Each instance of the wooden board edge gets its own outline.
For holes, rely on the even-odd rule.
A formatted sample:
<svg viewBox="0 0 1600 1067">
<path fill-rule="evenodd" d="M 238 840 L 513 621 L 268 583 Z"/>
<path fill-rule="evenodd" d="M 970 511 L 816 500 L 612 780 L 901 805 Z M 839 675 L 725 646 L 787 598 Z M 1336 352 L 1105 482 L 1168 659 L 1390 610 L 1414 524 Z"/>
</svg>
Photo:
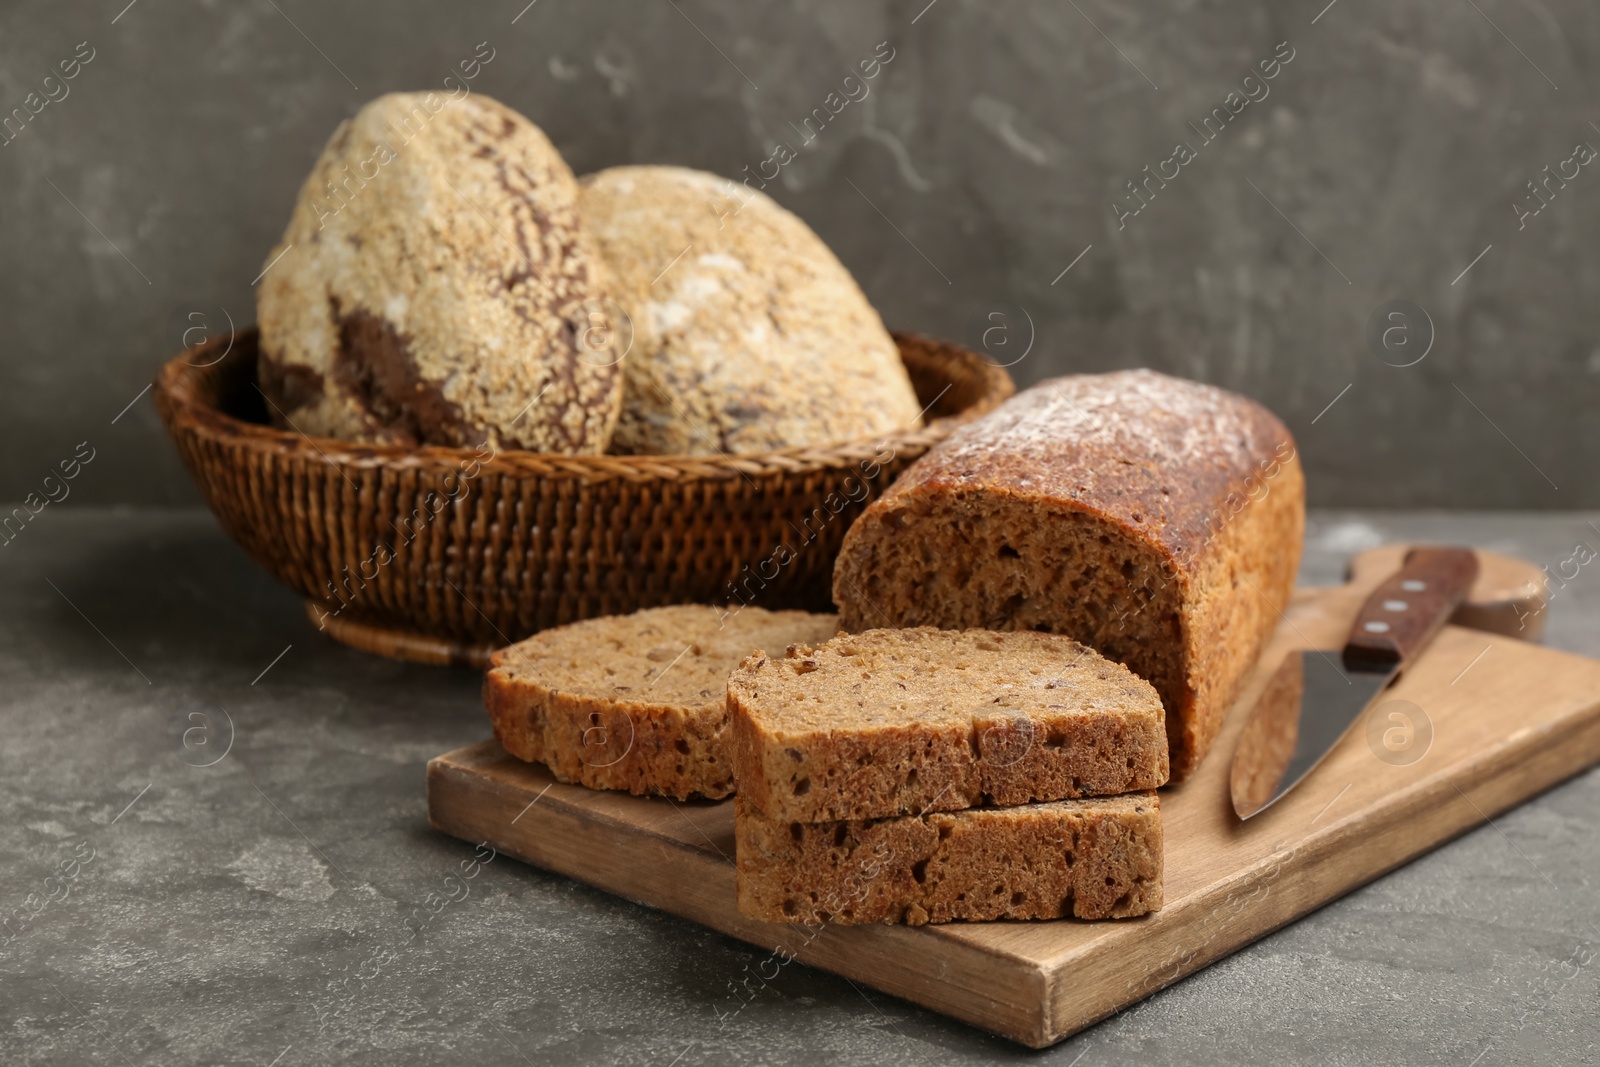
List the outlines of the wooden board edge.
<svg viewBox="0 0 1600 1067">
<path fill-rule="evenodd" d="M 1045 964 L 1047 1035 L 1041 1047 L 1059 1042 L 1338 899 L 1600 763 L 1600 704 L 1600 700 L 1561 724 L 1529 733 L 1508 757 L 1505 749 L 1459 765 L 1396 795 L 1390 808 L 1358 811 L 1330 823 L 1303 851 L 1298 843 L 1283 855 L 1240 870 L 1228 882 L 1146 918 L 1152 941 L 1168 928 L 1178 931 L 1192 925 L 1187 912 L 1211 912 L 1199 925 L 1198 944 L 1181 944 L 1151 966 L 1134 966 L 1134 973 L 1149 976 L 1137 984 L 1125 980 L 1130 961 L 1112 962 L 1117 955 L 1091 943 Z M 1086 1004 L 1079 993 L 1085 984 L 1113 990 L 1120 979 L 1123 989 Z"/>
<path fill-rule="evenodd" d="M 507 754 L 495 739 L 491 738 L 429 759 L 427 773 L 430 827 L 461 838 L 440 824 L 435 814 L 434 794 L 436 776 L 458 776 L 481 783 L 477 788 L 492 790 L 514 803 L 523 799 L 528 793 L 505 783 L 495 772 L 495 764 L 519 762 Z M 616 831 L 632 834 L 646 833 L 639 826 L 618 813 L 606 810 L 603 803 L 577 805 L 556 796 L 556 790 L 579 790 L 586 799 L 601 802 L 629 795 L 564 784 L 551 779 L 549 790 L 552 807 L 560 806 L 578 817 L 605 824 Z M 542 803 L 545 794 L 541 793 L 510 819 L 512 827 L 536 805 Z M 700 846 L 694 842 L 682 842 L 661 834 L 661 841 L 683 845 L 697 855 Z M 578 873 L 561 870 L 562 874 L 595 884 Z M 538 863 L 547 869 L 557 869 L 545 863 Z"/>
<path fill-rule="evenodd" d="M 714 858 L 701 847 L 646 833 L 607 814 L 556 802 L 532 815 L 517 816 L 525 797 L 472 766 L 484 748 L 481 743 L 433 758 L 427 765 L 428 818 L 433 829 L 472 843 L 485 842 L 503 854 L 580 881 L 642 905 L 671 913 L 745 942 L 853 980 L 1026 1045 L 1043 1048 L 1048 1025 L 1045 1012 L 1047 977 L 1042 967 L 1021 957 L 955 938 L 942 938 L 937 928 L 884 925 L 826 928 L 813 937 L 805 928 L 762 922 L 727 909 L 735 893 L 733 866 Z M 593 836 L 587 822 L 602 821 L 656 844 L 662 864 L 640 863 L 637 854 L 581 868 L 563 859 L 563 847 Z M 908 940 L 940 937 L 945 955 L 937 979 L 901 966 L 880 966 L 870 979 L 863 972 L 863 952 L 890 961 L 904 959 Z M 687 874 L 672 879 L 677 895 L 652 892 L 648 871 L 670 865 Z M 551 842 L 545 848 L 532 836 L 535 828 Z"/>
</svg>

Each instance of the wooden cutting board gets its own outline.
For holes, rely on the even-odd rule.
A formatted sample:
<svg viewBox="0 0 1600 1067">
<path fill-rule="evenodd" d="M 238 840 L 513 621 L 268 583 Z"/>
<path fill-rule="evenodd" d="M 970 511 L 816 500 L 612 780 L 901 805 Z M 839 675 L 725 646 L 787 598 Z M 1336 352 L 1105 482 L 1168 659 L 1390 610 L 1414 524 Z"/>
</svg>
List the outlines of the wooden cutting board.
<svg viewBox="0 0 1600 1067">
<path fill-rule="evenodd" d="M 1286 650 L 1296 647 L 1338 648 L 1362 599 L 1398 562 L 1404 546 L 1390 546 L 1358 556 L 1347 586 L 1299 590 L 1207 761 L 1191 781 L 1164 790 L 1166 905 L 1138 920 L 963 923 L 934 926 L 825 927 L 819 932 L 744 918 L 736 909 L 732 802 L 680 803 L 556 784 L 542 767 L 514 760 L 491 741 L 435 758 L 427 769 L 431 820 L 440 829 L 781 953 L 729 979 L 752 998 L 790 956 L 1033 1046 L 1045 1047 L 1168 985 L 1600 761 L 1600 661 L 1546 649 L 1506 635 L 1537 635 L 1544 617 L 1531 565 L 1482 553 L 1482 575 L 1459 619 L 1483 629 L 1448 626 L 1387 696 L 1408 704 L 1377 708 L 1376 722 L 1354 730 L 1307 780 L 1272 808 L 1243 825 L 1233 816 L 1227 792 L 1229 763 L 1245 711 Z"/>
</svg>

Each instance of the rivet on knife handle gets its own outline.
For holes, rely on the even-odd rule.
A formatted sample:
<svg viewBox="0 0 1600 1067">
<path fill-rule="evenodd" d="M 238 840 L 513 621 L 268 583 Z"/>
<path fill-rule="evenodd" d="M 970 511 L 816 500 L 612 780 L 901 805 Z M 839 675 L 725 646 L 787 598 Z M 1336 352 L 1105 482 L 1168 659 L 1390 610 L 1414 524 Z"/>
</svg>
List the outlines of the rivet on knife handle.
<svg viewBox="0 0 1600 1067">
<path fill-rule="evenodd" d="M 1469 592 L 1478 572 L 1477 556 L 1471 549 L 1446 547 L 1420 547 L 1408 553 L 1403 567 L 1370 594 L 1357 616 L 1342 655 L 1348 668 L 1370 669 L 1401 665 L 1427 644 Z"/>
</svg>

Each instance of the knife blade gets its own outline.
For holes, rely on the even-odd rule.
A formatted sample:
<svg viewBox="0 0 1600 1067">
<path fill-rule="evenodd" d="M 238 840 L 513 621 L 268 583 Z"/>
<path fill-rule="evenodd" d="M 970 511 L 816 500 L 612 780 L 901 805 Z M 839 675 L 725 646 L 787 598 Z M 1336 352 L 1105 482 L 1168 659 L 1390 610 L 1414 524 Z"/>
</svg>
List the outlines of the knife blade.
<svg viewBox="0 0 1600 1067">
<path fill-rule="evenodd" d="M 1399 569 L 1378 585 L 1360 606 L 1343 649 L 1293 651 L 1277 667 L 1250 713 L 1236 749 L 1230 775 L 1230 790 L 1235 814 L 1243 821 L 1265 810 L 1304 780 L 1432 639 L 1469 592 L 1479 567 L 1472 549 L 1449 547 L 1422 547 L 1409 552 Z"/>
</svg>

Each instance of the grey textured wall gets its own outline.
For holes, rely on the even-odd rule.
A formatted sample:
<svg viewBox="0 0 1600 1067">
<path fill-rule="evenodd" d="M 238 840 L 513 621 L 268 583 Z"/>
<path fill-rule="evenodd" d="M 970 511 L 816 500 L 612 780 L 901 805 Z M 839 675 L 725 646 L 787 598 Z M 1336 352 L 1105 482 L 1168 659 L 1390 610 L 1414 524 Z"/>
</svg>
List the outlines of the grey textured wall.
<svg viewBox="0 0 1600 1067">
<path fill-rule="evenodd" d="M 84 440 L 96 456 L 72 486 L 80 502 L 190 502 L 196 498 L 144 395 L 119 416 L 177 344 L 188 312 L 253 320 L 253 281 L 284 224 L 299 184 L 334 125 L 383 91 L 435 86 L 483 40 L 495 55 L 473 85 L 542 124 L 579 173 L 622 162 L 676 162 L 741 178 L 787 141 L 797 153 L 767 190 L 810 222 L 852 268 L 891 326 L 989 345 L 1023 383 L 1065 371 L 1148 365 L 1232 387 L 1271 404 L 1299 437 L 1317 504 L 1600 507 L 1594 461 L 1600 428 L 1600 272 L 1591 238 L 1600 219 L 1600 172 L 1575 145 L 1600 143 L 1594 88 L 1600 9 L 1581 0 L 1226 0 L 1167 4 L 842 0 L 762 6 L 715 0 L 315 3 L 303 0 L 100 0 L 70 4 L 9 0 L 0 11 L 0 113 L 57 95 L 0 148 L 0 309 L 0 499 L 21 498 Z M 794 129 L 884 40 L 895 51 L 863 99 L 850 103 L 805 147 Z M 1367 339 L 1375 308 L 1399 298 L 1426 310 L 1394 325 L 1388 349 Z M 1174 176 L 1136 213 L 1125 183 L 1149 167 Z M 1214 107 L 1238 112 L 1211 142 L 1195 130 Z M 93 52 L 69 82 L 42 81 L 62 61 Z M 1270 81 L 1244 80 L 1256 65 L 1293 49 Z M 1194 158 L 1164 163 L 1184 141 Z"/>
</svg>

